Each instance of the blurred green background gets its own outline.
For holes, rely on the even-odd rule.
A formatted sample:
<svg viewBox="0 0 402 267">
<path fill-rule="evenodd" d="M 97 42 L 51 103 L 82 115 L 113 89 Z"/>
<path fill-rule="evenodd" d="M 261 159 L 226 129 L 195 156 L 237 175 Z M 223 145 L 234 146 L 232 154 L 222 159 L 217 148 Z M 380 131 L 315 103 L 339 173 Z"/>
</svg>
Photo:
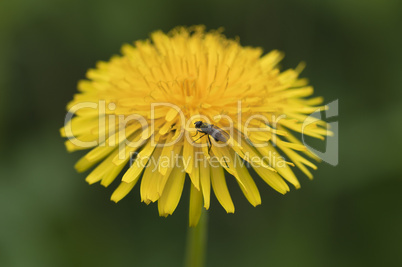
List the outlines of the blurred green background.
<svg viewBox="0 0 402 267">
<path fill-rule="evenodd" d="M 106 189 L 98 184 L 89 187 L 84 180 L 85 174 L 76 173 L 73 166 L 83 153 L 67 153 L 58 129 L 63 125 L 66 104 L 76 91 L 77 80 L 84 78 L 87 69 L 119 52 L 122 44 L 147 38 L 149 33 L 158 29 L 167 31 L 177 25 L 205 24 L 208 29 L 224 26 L 227 37 L 240 36 L 242 45 L 261 46 L 266 52 L 277 48 L 287 54 L 281 66 L 285 68 L 295 67 L 302 60 L 308 64 L 302 75 L 309 78 L 317 96 L 322 94 L 328 102 L 339 99 L 339 117 L 331 119 L 340 123 L 339 165 L 335 167 L 325 163 L 320 164 L 312 182 L 298 172 L 302 188 L 281 196 L 257 178 L 263 204 L 255 208 L 248 204 L 238 187 L 233 181 L 228 181 L 237 212 L 228 216 L 213 196 L 209 220 L 207 266 L 402 266 L 402 203 L 401 190 L 402 106 L 402 1 L 321 1 L 317 0 L 255 1 L 161 1 L 97 1 L 2 0 L 0 6 L 0 266 L 182 266 L 188 220 L 189 182 L 174 216 L 163 218 L 158 217 L 157 206 L 140 203 L 139 186 L 127 197 L 117 205 L 108 200 L 117 183 Z"/>
</svg>

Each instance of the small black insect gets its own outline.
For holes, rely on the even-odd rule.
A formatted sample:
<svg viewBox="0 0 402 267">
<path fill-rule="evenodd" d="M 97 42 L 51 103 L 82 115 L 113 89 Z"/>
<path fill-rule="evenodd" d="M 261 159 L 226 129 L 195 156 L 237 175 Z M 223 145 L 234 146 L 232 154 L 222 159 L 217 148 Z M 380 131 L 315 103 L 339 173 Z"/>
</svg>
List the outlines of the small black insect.
<svg viewBox="0 0 402 267">
<path fill-rule="evenodd" d="M 202 122 L 203 121 L 197 121 L 194 123 L 196 130 L 197 128 L 197 133 L 192 137 L 195 137 L 199 132 L 204 134 L 201 136 L 196 140 L 194 142 L 200 139 L 206 135 L 207 135 L 209 143 L 208 149 L 208 153 L 209 155 L 212 145 L 210 138 L 210 135 L 216 141 L 224 142 L 225 143 L 230 139 L 230 135 L 218 127 L 214 125 Z"/>
</svg>

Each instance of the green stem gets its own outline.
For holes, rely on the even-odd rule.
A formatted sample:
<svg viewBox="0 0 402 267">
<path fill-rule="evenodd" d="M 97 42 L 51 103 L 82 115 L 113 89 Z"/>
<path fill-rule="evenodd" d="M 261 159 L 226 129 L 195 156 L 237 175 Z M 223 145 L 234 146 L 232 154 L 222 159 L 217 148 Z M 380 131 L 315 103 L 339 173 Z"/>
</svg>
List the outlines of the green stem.
<svg viewBox="0 0 402 267">
<path fill-rule="evenodd" d="M 187 237 L 186 253 L 185 264 L 186 267 L 201 267 L 205 266 L 205 259 L 207 240 L 207 230 L 208 216 L 207 212 L 203 207 L 200 219 L 197 226 L 188 228 Z"/>
</svg>

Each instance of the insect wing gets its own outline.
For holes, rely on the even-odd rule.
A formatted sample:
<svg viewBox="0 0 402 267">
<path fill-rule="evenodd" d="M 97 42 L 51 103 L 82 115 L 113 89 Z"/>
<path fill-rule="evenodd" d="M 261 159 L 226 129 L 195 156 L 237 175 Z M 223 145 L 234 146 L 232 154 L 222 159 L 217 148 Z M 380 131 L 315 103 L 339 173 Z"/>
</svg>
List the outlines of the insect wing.
<svg viewBox="0 0 402 267">
<path fill-rule="evenodd" d="M 215 131 L 217 133 L 213 134 L 216 136 L 213 136 L 214 138 L 220 140 L 218 141 L 226 142 L 230 139 L 230 135 L 226 132 L 220 128 L 214 125 L 212 127 Z"/>
</svg>

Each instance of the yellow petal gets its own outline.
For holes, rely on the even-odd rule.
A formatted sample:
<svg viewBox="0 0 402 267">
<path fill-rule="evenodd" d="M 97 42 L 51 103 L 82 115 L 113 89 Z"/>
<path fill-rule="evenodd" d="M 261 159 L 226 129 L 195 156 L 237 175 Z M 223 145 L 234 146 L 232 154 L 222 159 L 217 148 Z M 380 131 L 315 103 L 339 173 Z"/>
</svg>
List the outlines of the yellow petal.
<svg viewBox="0 0 402 267">
<path fill-rule="evenodd" d="M 161 172 L 162 176 L 161 180 L 160 178 L 159 180 L 157 188 L 159 196 L 160 195 L 162 195 L 164 188 L 169 177 L 174 167 L 181 162 L 178 162 L 177 158 L 181 153 L 182 147 L 182 143 L 178 143 L 180 144 L 175 144 L 171 150 L 171 155 L 170 153 L 169 157 L 162 159 L 169 162 L 167 162 L 166 172 L 164 173 Z M 164 146 L 162 153 L 165 151 L 166 146 L 165 148 Z"/>
<path fill-rule="evenodd" d="M 248 163 L 260 166 L 268 169 L 275 172 L 277 171 L 266 163 L 264 163 L 263 157 L 255 148 L 250 145 L 249 145 L 248 141 L 247 141 L 243 139 L 242 141 L 243 149 L 244 154 L 237 154 L 243 159 L 247 161 Z"/>
<path fill-rule="evenodd" d="M 241 184 L 239 183 L 241 189 L 248 200 L 253 206 L 257 206 L 257 205 L 261 204 L 261 198 L 257 187 L 254 181 L 250 175 L 248 171 L 246 166 L 242 166 L 243 162 L 239 156 L 235 154 L 234 158 L 235 160 L 235 165 L 234 163 L 238 176 L 238 180 L 241 181 Z"/>
<path fill-rule="evenodd" d="M 222 167 L 215 167 L 211 166 L 211 175 L 212 187 L 217 198 L 220 203 L 226 211 L 228 213 L 234 213 L 235 209 L 231 198 L 228 190 L 224 174 L 223 169 Z"/>
<path fill-rule="evenodd" d="M 298 144 L 297 143 L 285 142 L 281 140 L 278 137 L 277 139 L 277 143 L 279 147 L 286 147 L 290 148 L 294 150 L 302 151 L 306 151 L 307 149 L 304 145 Z"/>
<path fill-rule="evenodd" d="M 297 167 L 303 171 L 311 180 L 313 177 L 311 173 L 304 165 L 306 165 L 314 169 L 317 169 L 316 165 L 315 165 L 297 153 L 292 150 L 288 148 L 279 146 L 284 153 L 295 163 Z"/>
<path fill-rule="evenodd" d="M 198 191 L 192 183 L 191 185 L 190 196 L 189 215 L 189 227 L 193 227 L 197 225 L 202 211 L 202 199 L 203 201 L 202 194 L 202 193 L 199 189 Z"/>
<path fill-rule="evenodd" d="M 302 145 L 302 143 L 293 135 L 289 133 L 285 138 L 291 142 L 294 143 Z M 318 156 L 311 152 L 312 151 L 306 150 L 308 151 L 303 151 L 303 153 L 311 158 L 312 158 L 317 161 L 321 161 L 321 160 Z"/>
<path fill-rule="evenodd" d="M 199 159 L 199 153 L 202 153 L 199 148 L 195 147 L 193 149 L 194 154 L 193 152 L 191 163 L 183 163 L 186 164 L 194 164 L 193 169 L 192 167 L 191 173 L 189 173 L 190 178 L 191 182 L 195 187 L 198 190 L 200 190 L 200 170 L 199 165 L 200 161 L 204 159 L 205 158 Z"/>
<path fill-rule="evenodd" d="M 176 208 L 180 200 L 182 193 L 185 177 L 185 172 L 182 165 L 181 167 L 176 166 L 171 173 L 164 188 L 163 192 L 161 196 L 158 201 L 158 208 L 160 216 L 167 216 L 172 214 Z"/>
<path fill-rule="evenodd" d="M 214 161 L 218 160 L 220 164 L 227 172 L 236 177 L 237 173 L 236 174 L 236 170 L 233 166 L 233 162 L 230 154 L 228 153 L 226 145 L 225 147 L 221 147 L 219 148 L 213 145 L 212 144 L 211 152 L 213 153 L 214 157 L 213 157 L 209 160 L 212 161 L 211 164 L 214 164 L 213 160 Z"/>
<path fill-rule="evenodd" d="M 101 144 L 103 145 L 98 146 L 92 150 L 84 156 L 89 162 L 97 162 L 101 160 L 113 151 L 116 147 L 114 146 L 109 146 L 105 144 Z"/>
<path fill-rule="evenodd" d="M 187 173 L 191 173 L 193 168 L 194 155 L 193 150 L 193 145 L 188 142 L 187 139 L 188 138 L 184 138 L 183 155 L 183 159 L 184 167 Z"/>
<path fill-rule="evenodd" d="M 132 153 L 136 151 L 147 142 L 147 139 L 142 139 L 141 133 L 140 132 L 136 133 L 131 136 L 128 140 L 130 143 L 130 145 L 124 144 L 121 146 L 119 146 L 119 153 L 115 155 L 115 156 L 112 161 L 114 165 L 119 165 L 123 163 L 126 159 L 134 156 Z"/>
<path fill-rule="evenodd" d="M 278 173 L 297 188 L 300 188 L 300 184 L 293 172 L 290 168 L 285 162 L 284 160 L 272 145 L 273 144 L 270 144 L 264 147 L 258 147 L 257 150 L 263 155 L 269 155 L 268 160 L 271 166 L 273 166 L 278 172 Z"/>
<path fill-rule="evenodd" d="M 179 112 L 175 109 L 171 108 L 166 114 L 165 119 L 167 121 L 171 121 L 175 118 L 178 113 Z"/>
<path fill-rule="evenodd" d="M 258 166 L 253 166 L 253 168 L 262 179 L 275 190 L 282 194 L 284 194 L 289 191 L 289 187 L 279 174 L 262 167 Z"/>
<path fill-rule="evenodd" d="M 104 177 L 106 173 L 108 173 L 114 166 L 111 162 L 112 158 L 117 154 L 117 150 L 111 154 L 100 164 L 86 177 L 86 181 L 90 184 L 92 184 L 99 181 Z"/>
<path fill-rule="evenodd" d="M 175 159 L 175 155 L 177 155 L 180 151 L 183 143 L 179 143 L 175 142 L 175 137 L 174 139 L 173 133 L 169 133 L 168 137 L 167 137 L 161 153 L 161 160 L 159 161 L 158 170 L 162 175 L 165 175 L 167 171 L 173 167 L 172 165 L 176 164 L 172 161 Z M 167 144 L 172 143 L 171 146 Z"/>
<path fill-rule="evenodd" d="M 154 202 L 159 198 L 158 189 L 158 183 L 161 178 L 162 180 L 162 174 L 158 171 L 157 167 L 158 165 L 157 161 L 160 159 L 160 155 L 162 151 L 162 148 L 156 148 L 154 152 L 151 156 L 148 165 L 145 169 L 142 179 L 140 188 L 141 200 L 145 202 L 145 201 L 149 201 Z"/>
<path fill-rule="evenodd" d="M 74 168 L 79 172 L 83 172 L 89 169 L 94 166 L 97 162 L 98 161 L 89 161 L 84 157 L 83 157 L 75 164 Z"/>
<path fill-rule="evenodd" d="M 122 164 L 118 166 L 115 166 L 109 162 L 110 166 L 108 169 L 107 173 L 106 171 L 101 181 L 101 185 L 108 187 L 115 179 L 121 172 L 125 165 L 126 164 Z M 127 160 L 128 162 L 128 159 Z"/>
<path fill-rule="evenodd" d="M 273 50 L 264 56 L 260 59 L 260 63 L 262 67 L 265 71 L 267 71 L 273 68 L 281 61 L 284 56 L 284 54 L 283 53 L 278 51 L 279 50 Z"/>
<path fill-rule="evenodd" d="M 82 134 L 86 134 L 94 129 L 98 129 L 99 125 L 99 117 L 97 116 L 76 116 L 66 123 L 65 126 L 60 129 L 60 134 L 61 132 L 62 137 L 76 137 L 82 135 Z"/>
<path fill-rule="evenodd" d="M 85 150 L 89 148 L 94 147 L 98 145 L 98 139 L 99 139 L 97 135 L 87 134 L 88 135 L 77 136 L 76 138 L 72 138 L 66 141 L 65 140 L 65 145 L 68 152 L 71 152 L 81 150 Z"/>
<path fill-rule="evenodd" d="M 200 163 L 200 181 L 204 202 L 204 206 L 208 211 L 210 204 L 210 197 L 211 183 L 210 166 L 208 161 L 204 158 Z"/>
<path fill-rule="evenodd" d="M 122 179 L 123 182 L 129 183 L 139 178 L 139 176 L 147 164 L 149 159 L 155 148 L 155 147 L 151 146 L 151 141 L 148 141 L 144 148 L 141 151 L 137 156 L 137 157 L 130 168 L 127 171 L 124 175 Z"/>
<path fill-rule="evenodd" d="M 139 180 L 136 180 L 130 183 L 121 182 L 119 186 L 116 188 L 111 197 L 111 200 L 117 203 L 119 201 L 127 195 L 133 188 L 137 182 Z"/>
</svg>

